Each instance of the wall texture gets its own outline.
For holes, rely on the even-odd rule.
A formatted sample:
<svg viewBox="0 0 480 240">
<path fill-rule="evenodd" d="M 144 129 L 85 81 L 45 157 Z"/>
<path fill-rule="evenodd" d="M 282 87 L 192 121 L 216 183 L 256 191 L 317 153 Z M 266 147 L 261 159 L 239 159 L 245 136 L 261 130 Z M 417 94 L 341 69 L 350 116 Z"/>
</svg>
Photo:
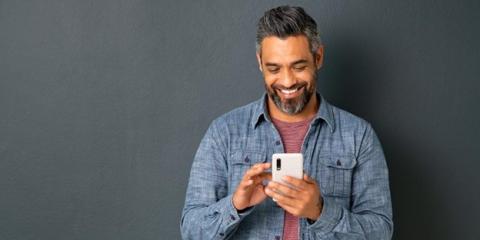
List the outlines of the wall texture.
<svg viewBox="0 0 480 240">
<path fill-rule="evenodd" d="M 211 120 L 228 110 L 259 98 L 263 91 L 263 81 L 255 62 L 254 45 L 256 21 L 266 9 L 283 3 L 296 4 L 292 1 L 190 1 L 61 0 L 28 1 L 0 0 L 0 239 L 179 239 L 179 221 L 191 162 L 199 142 Z M 479 239 L 478 217 L 480 213 L 480 163 L 479 159 L 480 113 L 478 105 L 480 98 L 480 47 L 480 1 L 353 0 L 299 2 L 319 23 L 326 48 L 325 66 L 319 76 L 319 90 L 329 101 L 370 121 L 376 130 L 383 144 L 390 170 L 395 222 L 394 239 Z"/>
</svg>

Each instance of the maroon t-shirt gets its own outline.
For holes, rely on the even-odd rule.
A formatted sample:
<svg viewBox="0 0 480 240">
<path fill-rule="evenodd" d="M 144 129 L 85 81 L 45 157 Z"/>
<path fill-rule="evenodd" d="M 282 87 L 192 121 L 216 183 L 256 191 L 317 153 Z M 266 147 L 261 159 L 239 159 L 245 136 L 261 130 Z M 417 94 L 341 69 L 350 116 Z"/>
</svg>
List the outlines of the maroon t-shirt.
<svg viewBox="0 0 480 240">
<path fill-rule="evenodd" d="M 300 153 L 304 138 L 308 130 L 311 120 L 312 122 L 313 117 L 309 118 L 309 119 L 298 122 L 286 122 L 276 119 L 272 118 L 272 121 L 279 133 L 283 144 L 285 153 Z M 293 215 L 285 211 L 284 223 L 283 236 L 282 240 L 299 240 L 299 219 Z"/>
</svg>

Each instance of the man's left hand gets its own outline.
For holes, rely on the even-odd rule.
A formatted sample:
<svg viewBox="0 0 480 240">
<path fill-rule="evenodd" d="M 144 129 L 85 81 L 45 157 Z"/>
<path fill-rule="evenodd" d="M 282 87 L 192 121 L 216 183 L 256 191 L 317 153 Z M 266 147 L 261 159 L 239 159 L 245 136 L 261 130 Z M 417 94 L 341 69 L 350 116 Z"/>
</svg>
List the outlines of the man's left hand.
<svg viewBox="0 0 480 240">
<path fill-rule="evenodd" d="M 266 194 L 274 200 L 278 205 L 291 214 L 298 217 L 304 217 L 314 221 L 318 219 L 322 211 L 323 201 L 317 184 L 315 180 L 304 174 L 303 180 L 287 176 L 282 179 L 286 184 L 282 183 L 270 181 L 265 190 Z"/>
</svg>

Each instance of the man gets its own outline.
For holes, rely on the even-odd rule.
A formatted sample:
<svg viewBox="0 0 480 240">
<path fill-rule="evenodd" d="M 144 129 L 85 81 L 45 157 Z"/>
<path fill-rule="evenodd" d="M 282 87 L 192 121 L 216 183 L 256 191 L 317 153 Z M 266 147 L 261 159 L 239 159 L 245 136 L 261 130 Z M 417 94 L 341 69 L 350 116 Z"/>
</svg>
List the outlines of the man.
<svg viewBox="0 0 480 240">
<path fill-rule="evenodd" d="M 259 100 L 234 110 L 216 119 L 210 126 L 201 142 L 193 162 L 181 224 L 181 231 L 184 239 L 391 239 L 393 227 L 387 165 L 378 139 L 369 123 L 328 103 L 316 90 L 316 73 L 322 66 L 324 50 L 320 40 L 315 21 L 300 7 L 283 6 L 267 11 L 258 23 L 257 36 L 257 59 L 265 80 L 266 94 Z M 304 179 L 286 178 L 287 184 L 271 181 L 270 166 L 272 153 L 301 152 L 304 158 Z"/>
</svg>

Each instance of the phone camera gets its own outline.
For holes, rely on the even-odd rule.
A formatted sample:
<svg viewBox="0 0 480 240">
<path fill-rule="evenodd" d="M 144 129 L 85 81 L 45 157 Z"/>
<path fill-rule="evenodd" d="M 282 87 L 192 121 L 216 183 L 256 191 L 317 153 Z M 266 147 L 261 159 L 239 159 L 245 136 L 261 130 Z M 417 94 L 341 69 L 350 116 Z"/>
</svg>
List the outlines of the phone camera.
<svg viewBox="0 0 480 240">
<path fill-rule="evenodd" d="M 278 158 L 276 160 L 276 168 L 277 170 L 281 170 L 281 160 L 282 159 Z"/>
</svg>

